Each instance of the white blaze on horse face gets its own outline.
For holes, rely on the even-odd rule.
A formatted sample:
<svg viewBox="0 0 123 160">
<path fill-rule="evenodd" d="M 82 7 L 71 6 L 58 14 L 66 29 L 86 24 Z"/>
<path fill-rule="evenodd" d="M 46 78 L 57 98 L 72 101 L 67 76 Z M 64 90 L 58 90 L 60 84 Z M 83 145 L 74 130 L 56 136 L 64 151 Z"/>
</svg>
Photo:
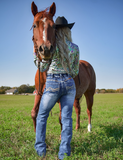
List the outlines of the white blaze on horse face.
<svg viewBox="0 0 123 160">
<path fill-rule="evenodd" d="M 42 19 L 43 23 L 44 21 L 44 25 L 43 36 L 43 40 L 45 43 L 46 39 L 45 26 L 46 18 Z"/>
</svg>

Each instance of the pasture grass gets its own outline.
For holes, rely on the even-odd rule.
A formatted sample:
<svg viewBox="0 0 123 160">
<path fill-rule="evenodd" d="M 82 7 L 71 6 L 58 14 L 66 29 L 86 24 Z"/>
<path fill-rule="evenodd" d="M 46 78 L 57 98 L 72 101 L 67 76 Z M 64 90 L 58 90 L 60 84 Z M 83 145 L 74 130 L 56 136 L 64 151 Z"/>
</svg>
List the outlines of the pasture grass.
<svg viewBox="0 0 123 160">
<path fill-rule="evenodd" d="M 92 119 L 92 133 L 87 133 L 88 118 L 86 111 L 86 102 L 84 96 L 81 102 L 81 115 L 80 117 L 81 121 L 81 125 L 80 129 L 76 131 L 75 128 L 76 122 L 76 118 L 75 109 L 73 109 L 73 137 L 71 143 L 71 148 L 72 152 L 70 157 L 66 157 L 65 159 L 70 160 L 99 160 L 103 159 L 110 160 L 123 160 L 123 94 L 96 94 L 94 98 L 93 112 Z M 33 130 L 33 123 L 31 117 L 31 112 L 34 102 L 34 96 L 22 96 L 18 95 L 12 96 L 4 95 L 0 95 L 0 160 L 39 160 L 41 159 L 37 154 L 34 148 L 35 138 L 35 134 Z M 58 118 L 59 116 L 59 107 L 57 103 L 52 111 L 52 117 L 50 113 L 48 120 L 46 137 L 47 151 L 46 160 L 57 160 L 60 142 L 59 138 L 60 134 L 60 127 Z"/>
</svg>

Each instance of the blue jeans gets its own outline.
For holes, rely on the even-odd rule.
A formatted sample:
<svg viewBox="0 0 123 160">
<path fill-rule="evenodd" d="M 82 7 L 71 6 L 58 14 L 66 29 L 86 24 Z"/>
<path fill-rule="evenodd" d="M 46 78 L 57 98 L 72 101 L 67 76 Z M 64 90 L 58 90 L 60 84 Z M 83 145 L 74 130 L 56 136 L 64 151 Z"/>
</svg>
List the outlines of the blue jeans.
<svg viewBox="0 0 123 160">
<path fill-rule="evenodd" d="M 70 75 L 66 74 L 48 74 L 47 77 L 46 83 L 46 87 L 42 96 L 36 122 L 36 137 L 35 148 L 39 156 L 45 156 L 46 154 L 46 145 L 45 141 L 46 133 L 46 125 L 48 116 L 50 111 L 58 100 L 60 100 L 61 106 L 62 115 L 61 113 L 62 120 L 61 118 L 62 126 L 61 139 L 61 143 L 59 149 L 59 159 L 63 159 L 65 153 L 69 156 L 70 156 L 71 150 L 70 144 L 72 136 L 72 113 L 73 105 L 75 97 L 76 91 L 75 84 L 73 79 Z"/>
</svg>

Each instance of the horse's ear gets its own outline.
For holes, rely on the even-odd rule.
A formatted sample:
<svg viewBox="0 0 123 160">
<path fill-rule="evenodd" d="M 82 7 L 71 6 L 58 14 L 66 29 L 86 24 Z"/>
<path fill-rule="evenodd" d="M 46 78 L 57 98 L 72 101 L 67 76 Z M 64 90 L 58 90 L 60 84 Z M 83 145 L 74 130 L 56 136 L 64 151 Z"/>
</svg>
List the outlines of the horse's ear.
<svg viewBox="0 0 123 160">
<path fill-rule="evenodd" d="M 56 6 L 54 2 L 53 3 L 50 7 L 49 14 L 51 14 L 52 18 L 55 14 L 56 10 Z"/>
<path fill-rule="evenodd" d="M 34 17 L 38 12 L 38 9 L 34 2 L 34 0 L 31 5 L 31 10 Z"/>
</svg>

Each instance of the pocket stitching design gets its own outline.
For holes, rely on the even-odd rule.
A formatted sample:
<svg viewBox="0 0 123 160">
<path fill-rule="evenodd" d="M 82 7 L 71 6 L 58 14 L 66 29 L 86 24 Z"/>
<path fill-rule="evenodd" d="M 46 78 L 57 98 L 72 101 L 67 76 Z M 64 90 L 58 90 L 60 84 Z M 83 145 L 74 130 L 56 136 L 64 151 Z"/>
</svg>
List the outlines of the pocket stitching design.
<svg viewBox="0 0 123 160">
<path fill-rule="evenodd" d="M 75 87 L 74 86 L 73 84 L 72 86 L 68 87 L 70 86 L 66 86 L 66 88 L 67 90 Z"/>
<path fill-rule="evenodd" d="M 59 88 L 55 88 L 55 89 L 51 87 L 50 86 L 47 90 L 46 88 L 46 91 L 53 91 L 51 92 L 59 91 Z"/>
</svg>

